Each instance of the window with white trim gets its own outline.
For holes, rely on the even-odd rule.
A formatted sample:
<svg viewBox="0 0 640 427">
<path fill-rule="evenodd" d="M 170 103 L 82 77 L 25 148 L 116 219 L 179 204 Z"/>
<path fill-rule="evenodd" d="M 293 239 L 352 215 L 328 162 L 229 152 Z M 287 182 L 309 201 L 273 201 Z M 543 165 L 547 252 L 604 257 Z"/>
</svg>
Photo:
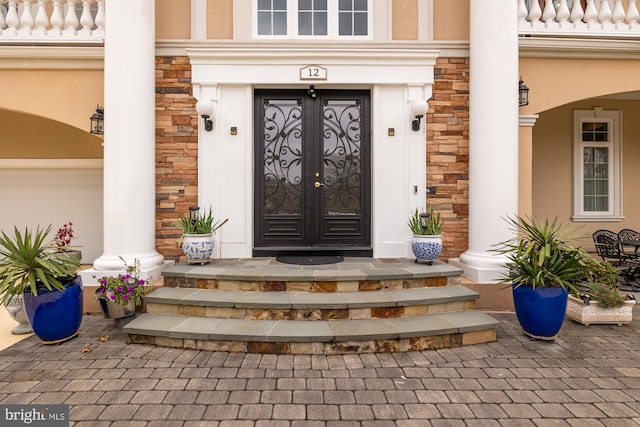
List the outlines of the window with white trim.
<svg viewBox="0 0 640 427">
<path fill-rule="evenodd" d="M 574 221 L 601 221 L 605 220 L 618 221 L 622 219 L 622 154 L 621 111 L 606 111 L 598 107 L 591 110 L 574 110 Z"/>
<path fill-rule="evenodd" d="M 335 39 L 347 38 L 369 38 L 371 23 L 370 0 L 256 0 L 256 17 L 255 34 L 260 37 L 315 38 Z"/>
</svg>

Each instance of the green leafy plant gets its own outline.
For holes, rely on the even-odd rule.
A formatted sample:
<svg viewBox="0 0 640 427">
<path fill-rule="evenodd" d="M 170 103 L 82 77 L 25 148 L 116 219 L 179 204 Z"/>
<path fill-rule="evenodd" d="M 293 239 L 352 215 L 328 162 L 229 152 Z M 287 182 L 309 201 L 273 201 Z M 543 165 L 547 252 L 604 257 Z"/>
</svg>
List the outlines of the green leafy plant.
<svg viewBox="0 0 640 427">
<path fill-rule="evenodd" d="M 49 240 L 48 236 L 51 231 L 51 224 L 45 230 L 38 226 L 34 234 L 27 226 L 23 233 L 15 226 L 13 236 L 9 236 L 3 230 L 0 239 L 0 303 L 10 300 L 14 295 L 19 295 L 27 291 L 34 295 L 38 295 L 38 289 L 57 290 L 64 290 L 63 280 L 75 277 L 80 263 L 59 251 L 55 240 Z"/>
<path fill-rule="evenodd" d="M 204 211 L 203 215 L 198 215 L 195 219 L 191 219 L 188 215 L 182 215 L 178 221 L 178 225 L 182 230 L 184 234 L 207 234 L 214 233 L 228 221 L 228 219 L 216 221 L 212 213 L 212 209 L 210 208 Z"/>
<path fill-rule="evenodd" d="M 428 213 L 420 213 L 416 207 L 414 213 L 409 218 L 408 225 L 413 234 L 418 235 L 439 235 L 444 221 L 441 217 L 440 212 L 435 212 L 431 206 Z"/>
<path fill-rule="evenodd" d="M 618 288 L 618 278 L 621 272 L 617 267 L 606 261 L 600 261 L 592 257 L 588 257 L 585 262 L 580 283 L 577 286 L 579 293 L 575 296 L 581 299 L 587 305 L 591 300 L 598 302 L 601 307 L 605 308 L 622 306 L 624 302 L 635 298 L 627 294 L 620 292 Z"/>
<path fill-rule="evenodd" d="M 576 283 L 585 275 L 583 271 L 588 254 L 580 248 L 572 246 L 569 242 L 580 239 L 573 230 L 567 229 L 557 222 L 557 218 L 551 222 L 547 219 L 540 221 L 530 217 L 517 217 L 507 218 L 511 228 L 516 234 L 513 238 L 495 245 L 495 251 L 505 255 L 508 261 L 506 265 L 508 272 L 501 281 L 512 283 L 517 287 L 522 286 L 530 286 L 534 288 L 541 286 L 558 286 L 568 288 L 573 294 L 577 293 Z"/>
<path fill-rule="evenodd" d="M 115 276 L 105 276 L 98 279 L 99 286 L 96 292 L 96 296 L 101 299 L 114 302 L 126 306 L 130 303 L 137 305 L 141 303 L 146 291 L 152 289 L 148 286 L 144 286 L 149 282 L 139 278 L 140 274 L 140 263 L 138 259 L 134 259 L 134 265 L 128 265 L 124 259 L 120 257 L 124 264 L 126 273 Z"/>
</svg>

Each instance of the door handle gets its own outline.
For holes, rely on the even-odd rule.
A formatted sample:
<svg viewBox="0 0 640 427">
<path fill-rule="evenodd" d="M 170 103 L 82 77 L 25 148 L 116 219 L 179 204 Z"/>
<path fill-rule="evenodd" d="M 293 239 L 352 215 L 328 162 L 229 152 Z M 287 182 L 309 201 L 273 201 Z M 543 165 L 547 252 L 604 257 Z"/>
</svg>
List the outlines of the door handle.
<svg viewBox="0 0 640 427">
<path fill-rule="evenodd" d="M 322 186 L 326 186 L 325 185 L 324 183 L 321 183 L 317 181 L 314 184 L 315 188 L 318 188 Z"/>
</svg>

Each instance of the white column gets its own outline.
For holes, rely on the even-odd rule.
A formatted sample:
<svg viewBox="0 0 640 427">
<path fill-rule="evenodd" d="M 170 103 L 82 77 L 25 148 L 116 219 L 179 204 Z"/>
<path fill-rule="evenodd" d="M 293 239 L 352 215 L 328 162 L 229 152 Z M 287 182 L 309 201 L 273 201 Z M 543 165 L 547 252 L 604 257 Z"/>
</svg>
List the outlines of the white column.
<svg viewBox="0 0 640 427">
<path fill-rule="evenodd" d="M 477 282 L 486 283 L 500 279 L 506 258 L 492 251 L 492 246 L 513 236 L 505 217 L 516 215 L 518 211 L 518 63 L 517 0 L 500 1 L 490 0 L 472 0 L 470 4 L 470 69 L 469 192 L 469 249 L 460 256 L 459 263 L 467 277 Z"/>
<path fill-rule="evenodd" d="M 104 106 L 105 110 L 104 137 L 104 252 L 94 263 L 95 270 L 102 272 L 123 269 L 122 256 L 129 265 L 137 258 L 143 272 L 158 271 L 165 259 L 155 249 L 155 0 L 110 0 L 106 8 L 105 56 L 104 61 Z"/>
</svg>

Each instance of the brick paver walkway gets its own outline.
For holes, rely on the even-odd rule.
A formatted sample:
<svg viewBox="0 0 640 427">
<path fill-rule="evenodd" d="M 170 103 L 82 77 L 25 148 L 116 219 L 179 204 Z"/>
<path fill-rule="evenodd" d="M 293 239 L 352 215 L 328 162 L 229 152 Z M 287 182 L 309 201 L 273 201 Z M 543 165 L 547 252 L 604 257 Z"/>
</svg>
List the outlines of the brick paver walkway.
<svg viewBox="0 0 640 427">
<path fill-rule="evenodd" d="M 259 355 L 175 349 L 126 344 L 126 338 L 110 321 L 98 316 L 85 316 L 79 337 L 63 344 L 45 347 L 33 336 L 0 352 L 0 404 L 70 404 L 71 426 L 150 426 L 276 427 L 499 426 L 640 426 L 640 319 L 624 326 L 583 326 L 567 320 L 555 343 L 532 341 L 522 335 L 514 313 L 491 314 L 500 320 L 497 342 L 453 349 L 407 353 L 313 356 Z M 109 336 L 109 341 L 101 342 L 100 336 Z"/>
</svg>

